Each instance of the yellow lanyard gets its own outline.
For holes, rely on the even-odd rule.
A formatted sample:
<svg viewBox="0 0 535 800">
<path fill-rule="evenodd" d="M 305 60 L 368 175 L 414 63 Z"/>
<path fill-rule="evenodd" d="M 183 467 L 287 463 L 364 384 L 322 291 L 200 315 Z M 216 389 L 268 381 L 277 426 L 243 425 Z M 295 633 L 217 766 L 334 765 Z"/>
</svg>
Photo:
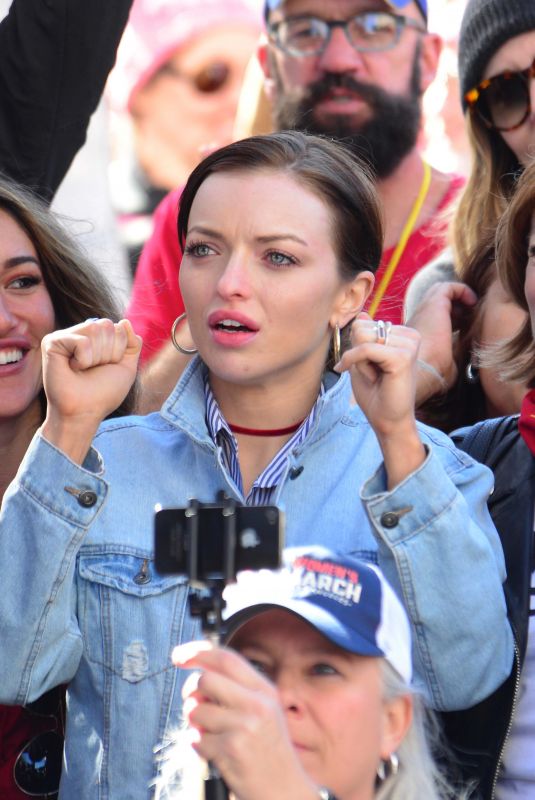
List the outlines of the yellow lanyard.
<svg viewBox="0 0 535 800">
<path fill-rule="evenodd" d="M 413 231 L 414 226 L 427 196 L 431 181 L 432 171 L 430 166 L 427 162 L 423 161 L 423 166 L 424 172 L 420 188 L 416 199 L 404 226 L 399 240 L 387 265 L 380 283 L 377 288 L 372 301 L 368 310 L 369 315 L 373 318 L 381 301 L 386 293 L 387 289 L 403 255 L 407 242 Z"/>
</svg>

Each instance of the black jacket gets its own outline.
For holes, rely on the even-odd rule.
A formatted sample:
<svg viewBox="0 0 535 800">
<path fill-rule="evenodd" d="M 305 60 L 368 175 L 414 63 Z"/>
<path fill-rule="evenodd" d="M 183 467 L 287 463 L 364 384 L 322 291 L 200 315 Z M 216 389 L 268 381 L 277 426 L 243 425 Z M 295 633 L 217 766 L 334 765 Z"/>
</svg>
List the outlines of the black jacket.
<svg viewBox="0 0 535 800">
<path fill-rule="evenodd" d="M 76 152 L 84 143 L 90 116 L 96 108 L 110 70 L 114 63 L 117 48 L 133 0 L 14 0 L 7 16 L 0 24 L 0 171 L 31 188 L 47 200 L 51 199 L 68 169 Z"/>
<path fill-rule="evenodd" d="M 517 429 L 518 416 L 485 421 L 471 428 L 465 428 L 451 434 L 455 444 L 492 469 L 495 476 L 495 488 L 489 500 L 489 509 L 501 539 L 507 570 L 507 577 L 504 587 L 509 619 L 516 639 L 517 651 L 512 673 L 502 686 L 488 698 L 470 709 L 442 714 L 447 742 L 459 760 L 462 778 L 480 782 L 477 797 L 489 800 L 493 797 L 503 751 L 510 728 L 518 690 L 520 670 L 526 651 L 529 611 L 531 577 L 534 553 L 533 540 L 535 497 L 535 460 Z"/>
</svg>

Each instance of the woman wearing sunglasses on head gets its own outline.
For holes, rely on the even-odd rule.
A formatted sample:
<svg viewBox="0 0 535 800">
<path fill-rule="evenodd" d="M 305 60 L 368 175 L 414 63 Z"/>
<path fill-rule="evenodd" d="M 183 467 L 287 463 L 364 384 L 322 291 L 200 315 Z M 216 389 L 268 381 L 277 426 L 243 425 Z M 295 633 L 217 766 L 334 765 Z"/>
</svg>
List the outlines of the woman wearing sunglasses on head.
<svg viewBox="0 0 535 800">
<path fill-rule="evenodd" d="M 169 191 L 181 187 L 206 150 L 232 141 L 235 116 L 245 68 L 254 52 L 261 27 L 260 8 L 256 0 L 178 0 L 135 0 L 107 87 L 107 97 L 111 106 L 112 160 L 110 174 L 111 188 L 119 223 L 119 230 L 134 271 L 144 242 L 151 232 L 153 212 Z"/>
<path fill-rule="evenodd" d="M 425 268 L 414 280 L 407 295 L 406 318 L 422 333 L 421 359 L 426 363 L 420 374 L 419 403 L 436 394 L 419 412 L 424 420 L 448 430 L 486 418 L 519 410 L 524 388 L 515 383 L 502 381 L 495 370 L 478 366 L 478 347 L 509 338 L 517 332 L 525 320 L 525 314 L 506 290 L 496 271 L 494 259 L 494 234 L 500 218 L 507 206 L 519 175 L 535 155 L 535 4 L 532 0 L 469 0 L 463 16 L 459 42 L 459 74 L 462 100 L 472 153 L 472 168 L 452 223 L 453 260 L 442 260 Z M 452 339 L 452 327 L 461 333 Z M 434 370 L 424 370 L 428 363 Z"/>
<path fill-rule="evenodd" d="M 140 798 L 154 775 L 153 746 L 165 740 L 181 707 L 180 678 L 170 671 L 170 646 L 198 637 L 198 621 L 188 613 L 185 578 L 158 574 L 153 566 L 154 507 L 186 506 L 191 498 L 210 503 L 222 495 L 244 505 L 276 504 L 284 510 L 286 543 L 290 546 L 323 543 L 377 562 L 408 605 L 413 623 L 415 678 L 434 708 L 464 708 L 488 695 L 509 676 L 514 654 L 503 594 L 503 556 L 485 504 L 492 484 L 490 472 L 456 449 L 447 436 L 417 424 L 414 418 L 415 365 L 419 338 L 415 331 L 358 316 L 370 292 L 382 249 L 381 212 L 373 181 L 364 166 L 339 143 L 298 132 L 284 132 L 240 141 L 212 153 L 192 173 L 182 194 L 177 231 L 184 251 L 179 280 L 197 353 L 160 412 L 99 425 L 128 389 L 135 373 L 141 342 L 127 321 L 96 320 L 48 335 L 44 345 L 47 418 L 4 502 L 0 539 L 0 562 L 16 549 L 0 600 L 0 675 L 15 664 L 22 674 L 9 672 L 0 685 L 4 698 L 31 697 L 55 680 L 69 683 L 63 796 L 97 799 L 104 784 L 111 798 Z M 26 586 L 29 554 L 40 560 L 39 580 Z M 16 621 L 22 605 L 31 607 L 31 620 L 20 637 Z M 182 348 L 182 313 L 171 329 L 175 346 Z M 340 331 L 351 332 L 351 347 L 341 354 Z M 350 405 L 353 390 L 360 406 Z"/>
<path fill-rule="evenodd" d="M 59 327 L 80 322 L 90 317 L 105 315 L 117 318 L 114 301 L 102 278 L 79 250 L 47 208 L 29 193 L 0 176 L 0 503 L 8 485 L 14 478 L 30 441 L 45 418 L 46 403 L 42 385 L 41 342 L 44 336 Z M 22 800 L 26 798 L 54 798 L 58 793 L 63 747 L 63 690 L 53 687 L 43 696 L 22 706 L 0 706 L 0 797 L 4 800 Z M 22 608 L 17 622 L 21 634 L 27 622 L 26 610 Z M 40 568 L 38 562 L 29 564 L 29 575 L 36 579 Z M 3 574 L 11 569 L 9 552 L 3 562 Z M 132 408 L 129 400 L 122 405 L 123 414 Z"/>
<path fill-rule="evenodd" d="M 452 792 L 432 761 L 422 701 L 411 689 L 410 627 L 402 605 L 378 569 L 351 556 L 316 547 L 288 555 L 286 569 L 280 572 L 243 573 L 225 590 L 226 608 L 225 648 L 213 648 L 204 640 L 176 647 L 172 661 L 183 669 L 201 670 L 187 678 L 184 713 L 190 727 L 178 733 L 174 744 L 167 752 L 158 800 L 204 800 L 200 777 L 204 767 L 191 748 L 218 768 L 235 800 L 269 800 L 282 797 L 298 800 L 440 800 L 465 797 L 464 791 Z"/>
</svg>

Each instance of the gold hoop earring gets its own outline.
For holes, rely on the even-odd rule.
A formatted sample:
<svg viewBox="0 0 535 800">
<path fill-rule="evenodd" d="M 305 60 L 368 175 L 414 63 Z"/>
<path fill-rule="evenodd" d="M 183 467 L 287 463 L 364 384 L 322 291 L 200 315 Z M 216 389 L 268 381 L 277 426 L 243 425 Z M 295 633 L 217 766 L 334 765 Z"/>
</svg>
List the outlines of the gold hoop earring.
<svg viewBox="0 0 535 800">
<path fill-rule="evenodd" d="M 176 331 L 178 326 L 187 316 L 186 311 L 176 318 L 173 324 L 171 331 L 171 339 L 172 343 L 177 350 L 181 353 L 185 355 L 193 355 L 197 354 L 198 350 L 194 348 L 195 349 L 188 349 L 183 347 L 176 339 Z"/>
<path fill-rule="evenodd" d="M 336 364 L 340 361 L 341 355 L 341 341 L 340 328 L 337 322 L 333 330 L 332 338 L 333 354 L 334 364 Z"/>
</svg>

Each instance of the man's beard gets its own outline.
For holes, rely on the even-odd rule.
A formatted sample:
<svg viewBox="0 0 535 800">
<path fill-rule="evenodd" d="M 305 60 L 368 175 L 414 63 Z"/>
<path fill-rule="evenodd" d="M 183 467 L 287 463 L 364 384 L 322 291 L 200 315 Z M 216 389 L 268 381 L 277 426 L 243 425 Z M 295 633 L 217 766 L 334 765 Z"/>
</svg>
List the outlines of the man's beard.
<svg viewBox="0 0 535 800">
<path fill-rule="evenodd" d="M 343 73 L 326 73 L 322 79 L 307 87 L 304 93 L 289 92 L 283 88 L 274 59 L 272 65 L 277 86 L 274 114 L 277 130 L 302 130 L 310 133 L 326 135 L 343 141 L 352 151 L 369 162 L 378 178 L 384 178 L 392 174 L 403 159 L 415 146 L 421 122 L 419 48 L 416 49 L 408 95 L 391 94 L 376 86 L 361 82 Z M 316 104 L 330 95 L 331 89 L 347 89 L 369 104 L 371 115 L 369 119 L 361 123 L 357 121 L 348 114 L 330 114 L 319 121 L 314 113 Z"/>
</svg>

